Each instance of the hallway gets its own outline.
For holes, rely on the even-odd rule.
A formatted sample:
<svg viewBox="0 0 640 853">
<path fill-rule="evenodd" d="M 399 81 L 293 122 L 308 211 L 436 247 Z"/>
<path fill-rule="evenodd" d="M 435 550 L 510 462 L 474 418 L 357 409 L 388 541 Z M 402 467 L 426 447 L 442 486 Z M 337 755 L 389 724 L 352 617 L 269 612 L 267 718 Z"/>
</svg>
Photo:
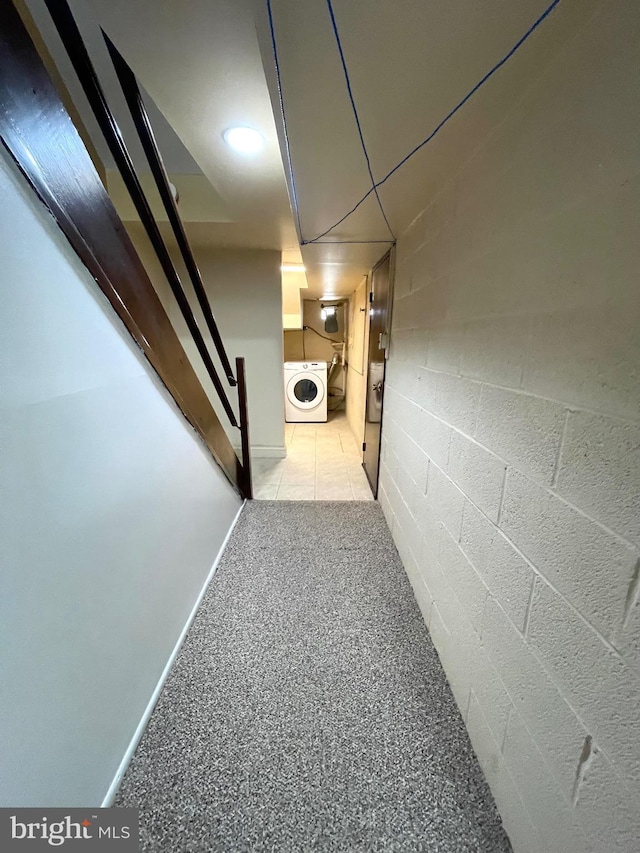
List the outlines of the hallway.
<svg viewBox="0 0 640 853">
<path fill-rule="evenodd" d="M 640 853 L 640 287 L 640 114 L 634 85 L 640 66 L 640 3 L 632 0 L 542 0 L 445 3 L 264 0 L 248 3 L 165 0 L 10 0 L 0 4 L 0 245 L 3 272 L 0 323 L 0 622 L 0 850 L 9 849 L 10 809 L 35 809 L 49 828 L 73 808 L 128 820 L 122 806 L 139 806 L 146 853 L 382 851 L 441 853 Z"/>
<path fill-rule="evenodd" d="M 439 851 L 443 853 L 506 853 L 511 849 L 378 504 L 359 502 L 254 502 L 246 505 L 121 787 L 116 806 L 141 808 L 142 851 Z"/>
</svg>

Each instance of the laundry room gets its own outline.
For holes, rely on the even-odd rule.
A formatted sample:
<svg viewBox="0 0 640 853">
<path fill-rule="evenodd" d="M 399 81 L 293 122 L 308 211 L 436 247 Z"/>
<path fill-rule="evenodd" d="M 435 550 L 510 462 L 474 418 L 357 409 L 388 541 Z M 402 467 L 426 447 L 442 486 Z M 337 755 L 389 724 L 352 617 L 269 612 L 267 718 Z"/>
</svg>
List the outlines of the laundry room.
<svg viewBox="0 0 640 853">
<path fill-rule="evenodd" d="M 332 419 L 332 413 L 345 412 L 346 374 L 346 351 L 348 335 L 348 299 L 329 302 L 311 299 L 303 299 L 302 329 L 284 330 L 284 363 L 326 362 L 327 366 L 327 421 Z"/>
<path fill-rule="evenodd" d="M 257 460 L 255 496 L 259 499 L 300 500 L 372 500 L 373 496 L 362 467 L 362 452 L 347 419 L 346 398 L 350 313 L 350 298 L 346 296 L 331 300 L 305 298 L 299 299 L 300 314 L 292 323 L 296 328 L 285 328 L 283 335 L 283 368 L 286 459 Z"/>
</svg>

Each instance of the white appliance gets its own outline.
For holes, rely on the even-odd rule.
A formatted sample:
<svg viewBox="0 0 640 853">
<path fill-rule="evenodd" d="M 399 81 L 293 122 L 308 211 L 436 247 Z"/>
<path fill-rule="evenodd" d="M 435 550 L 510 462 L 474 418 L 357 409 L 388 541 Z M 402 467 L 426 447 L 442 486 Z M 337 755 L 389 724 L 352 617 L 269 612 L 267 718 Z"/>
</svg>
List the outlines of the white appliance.
<svg viewBox="0 0 640 853">
<path fill-rule="evenodd" d="M 284 362 L 285 422 L 299 423 L 304 422 L 327 422 L 327 366 L 326 362 Z"/>
</svg>

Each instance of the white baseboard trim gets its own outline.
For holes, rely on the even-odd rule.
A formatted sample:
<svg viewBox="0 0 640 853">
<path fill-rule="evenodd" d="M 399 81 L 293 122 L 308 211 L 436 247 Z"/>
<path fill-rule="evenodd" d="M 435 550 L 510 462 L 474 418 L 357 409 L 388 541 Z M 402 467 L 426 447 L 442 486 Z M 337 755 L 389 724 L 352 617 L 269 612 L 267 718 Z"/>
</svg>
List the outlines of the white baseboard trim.
<svg viewBox="0 0 640 853">
<path fill-rule="evenodd" d="M 101 805 L 102 809 L 111 807 L 123 777 L 129 765 L 150 718 L 174 663 L 182 646 L 204 596 L 217 570 L 220 561 L 246 502 L 243 501 L 219 550 L 212 567 L 204 583 L 196 601 L 163 671 L 120 764 L 113 780 L 109 787 Z"/>
<path fill-rule="evenodd" d="M 251 445 L 251 458 L 286 458 L 287 454 L 286 447 L 280 446 L 269 446 Z M 234 449 L 239 456 L 241 455 L 241 447 L 234 447 Z"/>
</svg>

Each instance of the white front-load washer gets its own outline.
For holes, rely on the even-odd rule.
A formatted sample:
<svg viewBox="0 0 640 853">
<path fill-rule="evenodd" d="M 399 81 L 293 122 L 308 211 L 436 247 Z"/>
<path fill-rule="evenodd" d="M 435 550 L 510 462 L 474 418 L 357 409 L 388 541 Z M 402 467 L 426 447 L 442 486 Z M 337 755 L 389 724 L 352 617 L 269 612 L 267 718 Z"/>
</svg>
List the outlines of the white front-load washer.
<svg viewBox="0 0 640 853">
<path fill-rule="evenodd" d="M 309 362 L 285 362 L 284 369 L 285 421 L 291 423 L 314 422 L 327 422 L 327 362 Z"/>
</svg>

